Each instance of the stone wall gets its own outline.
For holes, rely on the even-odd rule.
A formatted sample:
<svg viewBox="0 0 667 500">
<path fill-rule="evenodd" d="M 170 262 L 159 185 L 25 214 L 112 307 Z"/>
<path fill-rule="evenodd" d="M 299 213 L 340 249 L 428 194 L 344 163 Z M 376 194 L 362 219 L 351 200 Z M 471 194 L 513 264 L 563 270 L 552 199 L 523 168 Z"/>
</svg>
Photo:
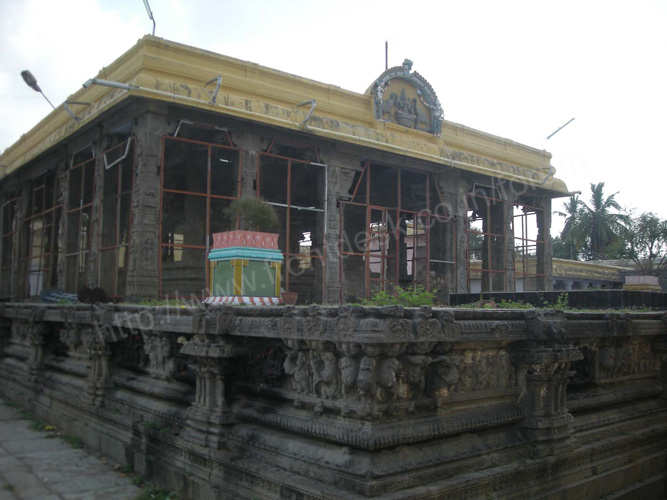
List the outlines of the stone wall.
<svg viewBox="0 0 667 500">
<path fill-rule="evenodd" d="M 533 498 L 664 497 L 667 451 L 667 401 L 665 391 L 667 349 L 666 318 L 662 313 L 604 314 L 530 310 L 473 310 L 341 307 L 234 307 L 48 306 L 9 303 L 0 306 L 0 392 L 119 462 L 128 462 L 138 472 L 190 498 Z"/>
</svg>

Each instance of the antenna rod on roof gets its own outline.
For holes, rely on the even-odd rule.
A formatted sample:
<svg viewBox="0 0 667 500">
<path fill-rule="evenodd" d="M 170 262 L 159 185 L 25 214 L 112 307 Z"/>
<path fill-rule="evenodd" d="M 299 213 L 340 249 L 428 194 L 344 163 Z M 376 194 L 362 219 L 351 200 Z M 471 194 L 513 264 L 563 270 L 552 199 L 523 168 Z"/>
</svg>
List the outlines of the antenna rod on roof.
<svg viewBox="0 0 667 500">
<path fill-rule="evenodd" d="M 575 119 L 574 116 L 573 118 L 569 120 L 569 121 L 552 133 L 545 139 L 548 140 L 558 132 L 565 127 Z"/>
<path fill-rule="evenodd" d="M 149 4 L 148 0 L 143 0 L 145 7 L 149 17 L 152 20 L 153 24 L 153 28 L 152 33 L 153 37 L 155 35 L 156 23 L 152 12 Z"/>
<path fill-rule="evenodd" d="M 385 43 L 385 72 L 388 68 L 388 40 L 386 40 Z"/>
</svg>

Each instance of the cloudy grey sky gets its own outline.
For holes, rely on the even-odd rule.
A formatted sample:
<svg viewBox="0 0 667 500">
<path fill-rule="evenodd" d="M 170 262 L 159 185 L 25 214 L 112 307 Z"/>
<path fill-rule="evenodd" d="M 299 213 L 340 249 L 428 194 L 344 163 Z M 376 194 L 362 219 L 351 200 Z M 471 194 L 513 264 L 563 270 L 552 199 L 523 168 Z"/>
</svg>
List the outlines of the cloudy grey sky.
<svg viewBox="0 0 667 500">
<path fill-rule="evenodd" d="M 552 152 L 557 175 L 587 200 L 591 183 L 604 181 L 608 195 L 619 190 L 618 199 L 624 207 L 655 212 L 667 219 L 665 185 L 667 165 L 663 152 L 667 137 L 667 0 L 608 1 L 433 1 L 405 2 L 356 0 L 306 1 L 250 0 L 239 1 L 149 0 L 157 22 L 156 35 L 353 90 L 362 93 L 384 69 L 384 41 L 389 40 L 389 66 L 400 64 L 405 57 L 414 60 L 414 68 L 430 81 L 443 105 L 446 119 Z M 51 101 L 56 106 L 153 28 L 141 0 L 0 0 L 0 151 L 9 146 L 50 112 L 49 104 L 22 82 L 20 71 L 30 69 Z M 574 116 L 576 120 L 549 140 L 544 138 Z"/>
</svg>

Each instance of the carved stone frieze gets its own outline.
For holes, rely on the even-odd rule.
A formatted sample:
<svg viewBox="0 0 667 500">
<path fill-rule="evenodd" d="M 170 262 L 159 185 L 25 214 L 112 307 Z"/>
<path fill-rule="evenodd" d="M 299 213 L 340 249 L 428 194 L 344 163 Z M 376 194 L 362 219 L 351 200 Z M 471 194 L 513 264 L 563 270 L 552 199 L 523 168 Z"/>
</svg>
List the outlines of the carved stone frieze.
<svg viewBox="0 0 667 500">
<path fill-rule="evenodd" d="M 199 309 L 192 315 L 192 333 L 199 338 L 205 338 L 207 334 L 222 335 L 228 332 L 231 326 L 234 317 L 235 309 L 229 305 L 224 305 L 213 310 Z"/>
<path fill-rule="evenodd" d="M 301 486 L 308 496 L 387 496 L 482 497 L 490 492 L 507 496 L 578 494 L 611 495 L 597 486 L 611 484 L 618 490 L 644 493 L 664 467 L 657 454 L 664 448 L 667 345 L 665 323 L 658 313 L 614 314 L 387 307 L 215 307 L 179 309 L 173 321 L 129 325 L 118 320 L 128 315 L 172 314 L 140 306 L 68 307 L 10 304 L 0 307 L 13 326 L 0 323 L 0 338 L 7 340 L 0 361 L 0 392 L 5 396 L 17 395 L 64 422 L 73 416 L 96 429 L 104 429 L 109 449 L 117 449 L 120 461 L 133 455 L 136 464 L 154 457 L 184 477 L 195 474 L 197 485 L 213 483 L 222 495 L 265 496 L 252 482 L 267 477 L 277 483 L 274 496 L 284 496 L 283 484 Z M 590 480 L 603 463 L 606 481 Z M 180 370 L 185 357 L 195 370 Z M 152 424 L 155 432 L 135 432 Z"/>
<path fill-rule="evenodd" d="M 455 393 L 509 390 L 517 385 L 509 353 L 504 349 L 466 349 L 452 352 L 452 344 L 447 342 L 418 342 L 372 343 L 314 341 L 284 339 L 286 354 L 283 366 L 285 376 L 283 385 L 299 407 L 309 402 L 316 413 L 321 413 L 323 407 L 336 408 L 344 415 L 352 413 L 365 418 L 394 413 L 400 408 L 411 413 L 417 404 L 437 408 L 439 400 Z"/>
</svg>

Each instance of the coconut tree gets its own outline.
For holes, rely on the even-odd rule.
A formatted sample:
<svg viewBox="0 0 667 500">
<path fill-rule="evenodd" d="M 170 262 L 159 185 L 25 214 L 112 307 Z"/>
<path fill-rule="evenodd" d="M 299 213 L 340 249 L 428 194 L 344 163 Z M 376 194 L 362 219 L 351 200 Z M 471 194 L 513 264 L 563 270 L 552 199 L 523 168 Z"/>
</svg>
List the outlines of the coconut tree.
<svg viewBox="0 0 667 500">
<path fill-rule="evenodd" d="M 607 251 L 610 245 L 619 239 L 619 234 L 629 219 L 626 215 L 619 213 L 622 209 L 615 199 L 617 193 L 604 197 L 604 181 L 597 184 L 591 183 L 591 194 L 590 205 L 583 202 L 579 221 L 574 231 L 575 241 L 588 241 L 591 260 L 597 260 L 606 258 Z"/>
<path fill-rule="evenodd" d="M 578 195 L 573 195 L 567 202 L 563 204 L 563 211 L 556 211 L 555 214 L 565 218 L 565 224 L 561 232 L 560 239 L 568 259 L 575 260 L 578 258 L 578 246 L 575 237 L 576 233 L 576 229 L 579 223 L 582 213 L 582 208 L 583 202 L 580 200 Z"/>
<path fill-rule="evenodd" d="M 625 239 L 627 243 L 624 255 L 634 261 L 643 274 L 659 276 L 667 270 L 667 222 L 651 212 L 642 214 L 628 224 L 625 233 Z"/>
</svg>

